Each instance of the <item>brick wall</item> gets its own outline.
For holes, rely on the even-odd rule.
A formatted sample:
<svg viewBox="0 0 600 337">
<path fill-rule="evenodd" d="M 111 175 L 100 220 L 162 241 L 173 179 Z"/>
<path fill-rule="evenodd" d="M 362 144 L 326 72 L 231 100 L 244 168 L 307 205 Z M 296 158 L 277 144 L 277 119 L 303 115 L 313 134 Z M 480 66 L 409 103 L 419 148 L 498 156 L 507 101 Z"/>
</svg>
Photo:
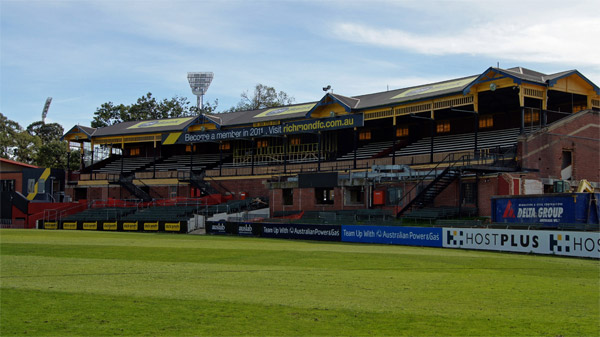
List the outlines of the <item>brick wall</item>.
<svg viewBox="0 0 600 337">
<path fill-rule="evenodd" d="M 563 151 L 568 151 L 572 153 L 572 180 L 586 179 L 592 182 L 600 183 L 600 161 L 599 157 L 600 149 L 599 135 L 600 131 L 600 113 L 591 111 L 575 116 L 570 116 L 541 132 L 536 133 L 525 138 L 520 141 L 519 148 L 522 158 L 521 163 L 523 168 L 539 169 L 538 178 L 561 179 L 561 170 L 563 162 Z"/>
</svg>

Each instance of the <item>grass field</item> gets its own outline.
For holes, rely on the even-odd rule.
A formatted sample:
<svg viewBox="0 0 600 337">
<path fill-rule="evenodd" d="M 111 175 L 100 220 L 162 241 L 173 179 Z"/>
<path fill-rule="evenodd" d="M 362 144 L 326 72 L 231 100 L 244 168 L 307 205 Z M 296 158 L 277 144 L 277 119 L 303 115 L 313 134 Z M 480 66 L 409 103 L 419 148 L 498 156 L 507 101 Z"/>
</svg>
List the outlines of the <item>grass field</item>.
<svg viewBox="0 0 600 337">
<path fill-rule="evenodd" d="M 243 335 L 397 335 L 600 336 L 600 262 L 595 260 L 411 247 L 274 240 L 233 237 L 103 232 L 24 230 L 0 230 L 1 253 L 0 336 L 144 335 L 158 336 Z"/>
</svg>

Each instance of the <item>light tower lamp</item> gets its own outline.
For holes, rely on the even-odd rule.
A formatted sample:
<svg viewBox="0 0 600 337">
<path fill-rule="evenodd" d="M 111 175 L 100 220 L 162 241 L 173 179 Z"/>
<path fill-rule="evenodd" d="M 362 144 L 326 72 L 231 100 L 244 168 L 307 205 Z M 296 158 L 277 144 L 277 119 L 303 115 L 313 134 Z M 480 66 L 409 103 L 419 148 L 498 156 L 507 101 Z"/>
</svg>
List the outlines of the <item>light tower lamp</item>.
<svg viewBox="0 0 600 337">
<path fill-rule="evenodd" d="M 188 81 L 193 94 L 197 96 L 197 106 L 199 113 L 203 108 L 203 97 L 211 83 L 214 76 L 213 72 L 188 72 Z"/>
</svg>

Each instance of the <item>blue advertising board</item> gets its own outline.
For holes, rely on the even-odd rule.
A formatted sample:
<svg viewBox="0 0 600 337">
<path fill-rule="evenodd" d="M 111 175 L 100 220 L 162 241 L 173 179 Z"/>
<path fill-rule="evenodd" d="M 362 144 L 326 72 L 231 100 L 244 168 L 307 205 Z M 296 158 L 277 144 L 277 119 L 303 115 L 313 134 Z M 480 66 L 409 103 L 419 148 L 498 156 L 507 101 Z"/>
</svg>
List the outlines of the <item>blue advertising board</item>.
<svg viewBox="0 0 600 337">
<path fill-rule="evenodd" d="M 341 241 L 341 225 L 315 225 L 293 224 L 263 224 L 262 231 L 262 237 L 274 238 L 308 240 L 329 241 Z"/>
<path fill-rule="evenodd" d="M 566 194 L 552 194 L 520 196 L 492 197 L 492 221 L 499 223 L 538 223 L 550 226 L 552 225 L 574 223 L 598 223 L 598 204 L 597 202 L 599 193 L 570 193 Z"/>
<path fill-rule="evenodd" d="M 406 227 L 367 226 L 357 225 L 344 225 L 342 228 L 342 242 L 349 242 L 372 243 L 417 246 L 442 247 L 442 228 Z"/>
</svg>

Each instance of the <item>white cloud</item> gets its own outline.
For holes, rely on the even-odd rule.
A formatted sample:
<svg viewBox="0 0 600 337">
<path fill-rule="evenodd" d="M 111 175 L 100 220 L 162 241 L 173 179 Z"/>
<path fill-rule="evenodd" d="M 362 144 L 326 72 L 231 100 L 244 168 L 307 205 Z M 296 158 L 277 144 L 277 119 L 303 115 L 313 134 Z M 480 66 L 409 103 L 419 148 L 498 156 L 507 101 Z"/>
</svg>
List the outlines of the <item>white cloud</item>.
<svg viewBox="0 0 600 337">
<path fill-rule="evenodd" d="M 493 22 L 466 28 L 462 31 L 436 34 L 424 34 L 414 33 L 401 29 L 378 29 L 367 25 L 348 23 L 335 24 L 334 33 L 338 38 L 358 43 L 390 48 L 406 50 L 421 54 L 432 55 L 458 55 L 463 54 L 529 62 L 552 63 L 567 63 L 575 65 L 587 65 L 598 66 L 598 55 L 600 55 L 600 44 L 592 42 L 600 36 L 600 26 L 597 19 L 583 18 L 576 20 L 566 18 L 547 22 L 533 24 L 526 26 L 515 24 L 498 24 Z"/>
</svg>

